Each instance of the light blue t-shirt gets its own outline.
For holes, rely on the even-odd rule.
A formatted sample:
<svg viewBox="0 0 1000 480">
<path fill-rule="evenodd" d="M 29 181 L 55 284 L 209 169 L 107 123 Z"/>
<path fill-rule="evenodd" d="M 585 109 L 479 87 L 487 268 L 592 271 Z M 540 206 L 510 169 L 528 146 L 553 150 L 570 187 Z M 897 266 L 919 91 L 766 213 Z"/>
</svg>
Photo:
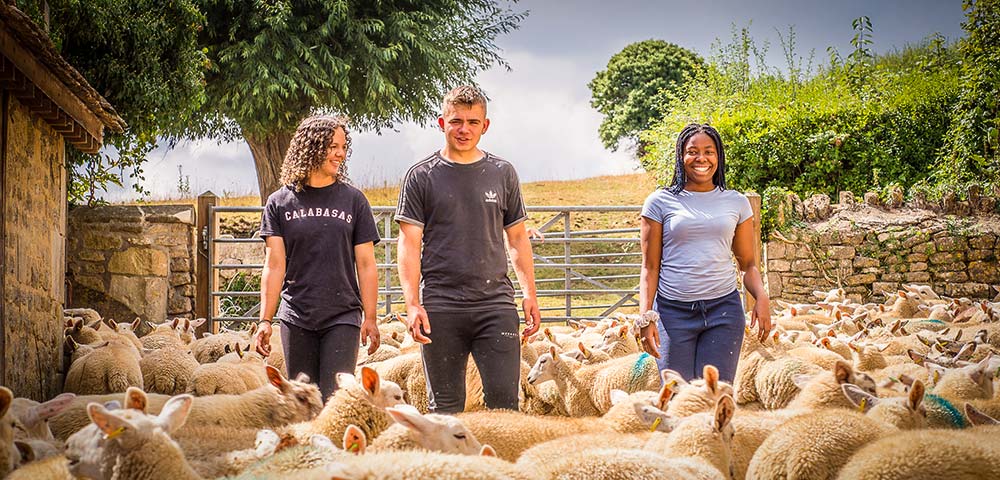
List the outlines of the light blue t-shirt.
<svg viewBox="0 0 1000 480">
<path fill-rule="evenodd" d="M 737 288 L 736 268 L 732 260 L 732 244 L 736 226 L 753 217 L 752 207 L 744 195 L 734 190 L 717 189 L 707 192 L 695 192 L 683 190 L 676 195 L 664 189 L 656 190 L 646 198 L 641 216 L 662 224 L 662 250 L 657 295 L 669 300 L 684 301 L 708 300 L 723 297 Z"/>
</svg>

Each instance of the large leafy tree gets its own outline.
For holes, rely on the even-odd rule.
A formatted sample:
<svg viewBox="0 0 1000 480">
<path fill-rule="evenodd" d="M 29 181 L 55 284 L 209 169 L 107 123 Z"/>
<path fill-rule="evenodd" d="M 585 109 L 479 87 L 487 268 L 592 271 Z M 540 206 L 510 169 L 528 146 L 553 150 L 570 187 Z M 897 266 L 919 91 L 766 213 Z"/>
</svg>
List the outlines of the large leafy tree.
<svg viewBox="0 0 1000 480">
<path fill-rule="evenodd" d="M 636 145 L 638 157 L 643 155 L 645 149 L 639 138 L 639 133 L 649 128 L 665 114 L 681 85 L 688 81 L 704 63 L 703 59 L 694 53 L 677 45 L 659 40 L 647 40 L 628 45 L 620 52 L 611 57 L 605 70 L 599 71 L 589 85 L 592 92 L 591 105 L 605 116 L 598 130 L 602 141 L 607 148 L 617 151 L 622 141 L 629 141 Z"/>
<path fill-rule="evenodd" d="M 405 120 L 422 121 L 433 115 L 443 94 L 458 83 L 471 82 L 478 71 L 503 62 L 494 41 L 499 35 L 513 30 L 524 16 L 489 0 L 298 0 L 261 2 L 256 0 L 200 0 L 207 20 L 199 41 L 206 49 L 211 66 L 206 76 L 205 130 L 191 134 L 246 138 L 254 158 L 262 200 L 279 187 L 280 167 L 293 132 L 300 120 L 315 110 L 347 113 L 357 128 L 381 129 Z"/>
</svg>

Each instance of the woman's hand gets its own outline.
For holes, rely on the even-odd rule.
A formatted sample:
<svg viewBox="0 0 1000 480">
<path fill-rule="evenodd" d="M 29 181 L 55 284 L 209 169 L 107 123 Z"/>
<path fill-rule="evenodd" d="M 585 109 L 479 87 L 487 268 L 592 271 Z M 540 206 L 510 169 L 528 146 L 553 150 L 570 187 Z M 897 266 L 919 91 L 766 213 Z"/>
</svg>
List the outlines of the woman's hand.
<svg viewBox="0 0 1000 480">
<path fill-rule="evenodd" d="M 263 320 L 258 323 L 258 327 L 254 339 L 256 346 L 255 351 L 264 357 L 268 357 L 271 351 L 270 338 L 272 334 L 272 326 L 270 321 Z"/>
<path fill-rule="evenodd" d="M 759 328 L 758 333 L 758 340 L 762 343 L 766 340 L 772 327 L 770 312 L 769 299 L 766 295 L 756 301 L 752 310 L 750 324 L 751 329 L 756 326 Z"/>
<path fill-rule="evenodd" d="M 660 342 L 658 331 L 655 324 L 651 323 L 640 329 L 641 344 L 642 350 L 658 359 L 660 358 L 659 350 Z"/>
<path fill-rule="evenodd" d="M 380 344 L 380 333 L 375 318 L 371 317 L 364 320 L 361 326 L 360 334 L 362 346 L 368 346 L 367 351 L 368 355 L 373 354 L 378 348 Z"/>
</svg>

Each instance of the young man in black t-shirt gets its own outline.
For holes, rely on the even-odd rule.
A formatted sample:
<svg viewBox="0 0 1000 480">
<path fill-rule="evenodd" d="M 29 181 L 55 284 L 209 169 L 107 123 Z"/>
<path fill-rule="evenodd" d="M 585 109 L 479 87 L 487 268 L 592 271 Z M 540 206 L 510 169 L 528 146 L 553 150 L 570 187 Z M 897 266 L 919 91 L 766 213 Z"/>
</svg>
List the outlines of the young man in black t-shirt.
<svg viewBox="0 0 1000 480">
<path fill-rule="evenodd" d="M 482 378 L 486 407 L 517 410 L 520 361 L 519 317 L 511 281 L 507 276 L 507 251 L 524 294 L 522 305 L 527 327 L 524 336 L 537 332 L 541 319 L 536 297 L 531 246 L 524 222 L 526 215 L 516 172 L 509 162 L 477 148 L 479 140 L 489 127 L 485 97 L 476 87 L 457 87 L 445 97 L 438 122 L 446 137 L 446 146 L 411 167 L 403 181 L 395 218 L 400 226 L 398 261 L 411 335 L 420 343 L 432 412 L 456 413 L 464 410 L 466 364 L 471 353 Z"/>
</svg>

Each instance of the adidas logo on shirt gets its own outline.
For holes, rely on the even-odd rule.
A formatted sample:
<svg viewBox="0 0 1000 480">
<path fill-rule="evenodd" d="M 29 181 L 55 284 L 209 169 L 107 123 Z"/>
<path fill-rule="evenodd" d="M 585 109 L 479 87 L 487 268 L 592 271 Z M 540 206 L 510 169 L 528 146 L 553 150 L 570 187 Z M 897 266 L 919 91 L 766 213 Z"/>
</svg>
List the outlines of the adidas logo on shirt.
<svg viewBox="0 0 1000 480">
<path fill-rule="evenodd" d="M 498 202 L 497 197 L 497 193 L 491 190 L 492 191 L 489 191 L 485 192 L 485 202 L 490 203 L 496 203 Z"/>
</svg>

